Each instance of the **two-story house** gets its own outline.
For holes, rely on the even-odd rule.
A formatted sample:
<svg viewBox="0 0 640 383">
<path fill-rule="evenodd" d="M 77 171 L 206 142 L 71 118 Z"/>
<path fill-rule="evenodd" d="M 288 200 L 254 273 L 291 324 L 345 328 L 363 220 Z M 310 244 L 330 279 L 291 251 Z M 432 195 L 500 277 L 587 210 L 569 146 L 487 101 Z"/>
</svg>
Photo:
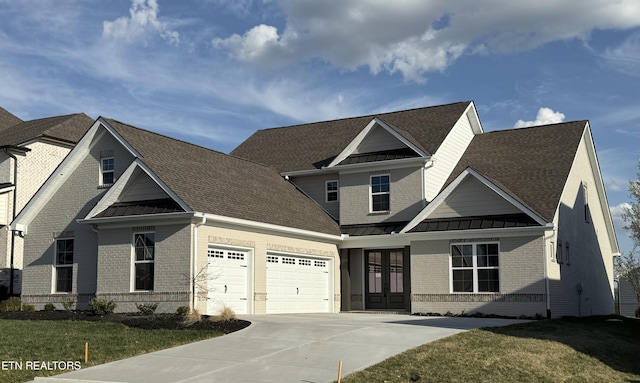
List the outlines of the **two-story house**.
<svg viewBox="0 0 640 383">
<path fill-rule="evenodd" d="M 13 235 L 6 227 L 27 203 L 91 125 L 92 119 L 83 114 L 76 114 L 24 121 L 0 107 L 0 285 L 8 287 L 8 293 L 20 293 L 21 280 L 23 239 Z"/>
<path fill-rule="evenodd" d="M 92 296 L 115 300 L 120 311 L 135 311 L 135 303 L 158 302 L 160 311 L 172 311 L 187 304 L 211 315 L 225 305 L 240 313 L 333 312 L 355 310 L 393 310 L 417 313 L 476 312 L 505 315 L 583 315 L 613 312 L 612 257 L 618 250 L 588 121 L 484 133 L 472 101 L 453 104 L 258 131 L 228 155 L 100 117 L 10 226 L 12 230 L 26 237 L 22 300 L 39 306 L 76 298 L 81 309 Z"/>
<path fill-rule="evenodd" d="M 447 105 L 258 131 L 231 153 L 272 166 L 339 222 L 343 239 L 339 244 L 341 257 L 341 310 L 390 309 L 410 311 L 415 313 L 478 312 L 506 315 L 578 315 L 611 313 L 613 309 L 613 284 L 612 257 L 618 249 L 588 121 L 581 121 L 484 133 L 472 101 Z"/>
</svg>

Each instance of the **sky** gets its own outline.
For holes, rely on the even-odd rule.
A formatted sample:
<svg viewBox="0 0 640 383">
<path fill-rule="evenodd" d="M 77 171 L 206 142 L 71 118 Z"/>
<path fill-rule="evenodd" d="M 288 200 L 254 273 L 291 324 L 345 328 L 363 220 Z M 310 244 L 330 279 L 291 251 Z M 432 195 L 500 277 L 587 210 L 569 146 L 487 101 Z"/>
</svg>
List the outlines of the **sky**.
<svg viewBox="0 0 640 383">
<path fill-rule="evenodd" d="M 628 180 L 637 178 L 640 155 L 640 0 L 539 0 L 532 2 L 505 0 L 261 0 L 55 0 L 0 0 L 0 106 L 24 120 L 83 112 L 93 118 L 104 116 L 227 153 L 259 129 L 473 100 L 485 131 L 577 120 L 589 120 L 621 250 L 630 251 L 632 245 L 619 214 L 629 201 Z"/>
</svg>

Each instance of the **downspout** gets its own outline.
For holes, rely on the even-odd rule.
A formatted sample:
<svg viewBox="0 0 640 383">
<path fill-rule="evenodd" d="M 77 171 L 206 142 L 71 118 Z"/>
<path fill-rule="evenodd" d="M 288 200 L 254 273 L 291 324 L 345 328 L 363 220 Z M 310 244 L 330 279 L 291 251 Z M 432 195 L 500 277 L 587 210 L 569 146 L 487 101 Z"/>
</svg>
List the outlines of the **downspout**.
<svg viewBox="0 0 640 383">
<path fill-rule="evenodd" d="M 14 188 L 13 192 L 12 215 L 12 221 L 16 218 L 17 200 L 17 178 L 18 164 L 17 157 L 13 154 L 8 151 L 8 148 L 5 147 L 4 150 L 5 154 L 13 159 L 14 164 L 13 181 Z M 15 248 L 15 237 L 17 233 L 14 231 L 12 231 L 11 239 L 10 262 L 10 276 L 9 295 L 14 295 L 14 270 Z"/>
<path fill-rule="evenodd" d="M 544 258 L 544 273 L 545 285 L 546 307 L 546 315 L 547 319 L 551 319 L 551 313 L 550 290 L 550 286 L 549 281 L 548 268 L 549 256 L 548 251 L 549 247 L 546 241 L 551 238 L 555 235 L 555 225 L 549 239 L 546 234 L 543 235 L 543 239 L 544 252 L 543 250 Z"/>
<path fill-rule="evenodd" d="M 197 301 L 196 280 L 198 273 L 198 250 L 197 252 L 198 244 L 198 239 L 197 235 L 198 231 L 198 228 L 206 223 L 207 219 L 203 211 L 201 221 L 195 224 L 194 226 L 192 252 L 192 269 L 191 284 L 192 292 L 191 311 L 195 310 L 197 306 Z"/>
</svg>

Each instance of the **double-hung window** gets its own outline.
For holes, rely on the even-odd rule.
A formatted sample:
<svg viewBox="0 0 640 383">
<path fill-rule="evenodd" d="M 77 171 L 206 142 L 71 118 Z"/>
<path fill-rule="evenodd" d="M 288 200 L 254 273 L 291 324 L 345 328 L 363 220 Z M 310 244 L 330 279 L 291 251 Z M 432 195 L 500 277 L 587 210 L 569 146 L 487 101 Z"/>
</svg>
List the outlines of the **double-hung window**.
<svg viewBox="0 0 640 383">
<path fill-rule="evenodd" d="M 326 181 L 326 202 L 333 202 L 338 201 L 338 181 L 336 180 L 332 180 L 330 181 Z"/>
<path fill-rule="evenodd" d="M 371 212 L 384 212 L 390 210 L 390 175 L 376 175 L 371 177 L 371 186 L 370 184 L 371 192 Z"/>
<path fill-rule="evenodd" d="M 468 293 L 491 292 L 499 292 L 499 254 L 498 243 L 462 243 L 451 245 L 451 258 L 452 292 L 464 292 Z"/>
<path fill-rule="evenodd" d="M 101 171 L 100 173 L 101 177 L 100 182 L 101 180 L 101 185 L 109 185 L 113 184 L 115 180 L 114 175 L 115 164 L 115 160 L 113 157 L 101 158 Z"/>
<path fill-rule="evenodd" d="M 155 251 L 155 233 L 151 232 L 146 233 L 135 233 L 133 246 L 134 248 L 134 288 L 136 291 L 143 290 L 153 290 L 154 286 L 154 273 Z"/>
<path fill-rule="evenodd" d="M 58 293 L 72 292 L 73 270 L 74 238 L 69 239 L 57 239 L 56 242 L 55 267 L 55 292 Z"/>
</svg>

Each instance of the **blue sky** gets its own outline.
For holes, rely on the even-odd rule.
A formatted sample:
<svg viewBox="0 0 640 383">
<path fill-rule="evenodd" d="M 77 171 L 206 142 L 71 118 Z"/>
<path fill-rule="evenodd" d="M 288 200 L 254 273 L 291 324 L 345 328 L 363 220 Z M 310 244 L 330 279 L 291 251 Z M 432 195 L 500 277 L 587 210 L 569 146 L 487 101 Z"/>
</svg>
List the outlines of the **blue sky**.
<svg viewBox="0 0 640 383">
<path fill-rule="evenodd" d="M 622 204 L 629 202 L 628 180 L 635 178 L 640 154 L 640 3 L 636 0 L 579 0 L 522 2 L 507 0 L 468 1 L 382 0 L 202 0 L 198 1 L 136 0 L 27 0 L 0 0 L 0 105 L 24 120 L 81 112 L 93 117 L 106 116 L 227 153 L 258 129 L 468 100 L 474 100 L 485 131 L 544 123 L 589 119 L 622 251 L 629 251 L 631 244 L 619 217 Z"/>
</svg>

